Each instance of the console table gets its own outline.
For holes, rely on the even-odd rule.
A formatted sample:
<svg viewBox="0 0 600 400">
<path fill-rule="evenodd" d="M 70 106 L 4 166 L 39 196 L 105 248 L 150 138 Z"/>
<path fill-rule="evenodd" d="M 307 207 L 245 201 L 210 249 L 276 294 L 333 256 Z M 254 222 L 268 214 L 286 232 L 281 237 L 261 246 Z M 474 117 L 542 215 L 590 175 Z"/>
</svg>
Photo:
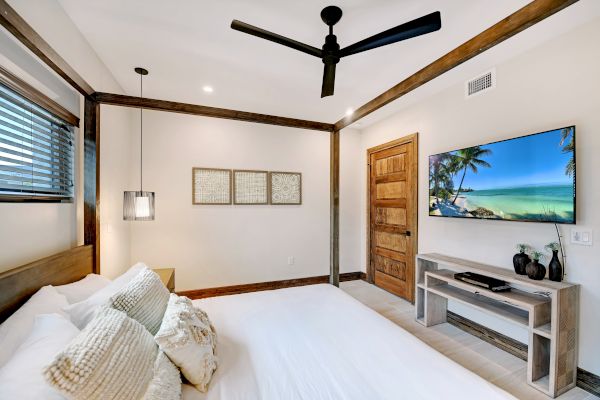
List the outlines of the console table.
<svg viewBox="0 0 600 400">
<path fill-rule="evenodd" d="M 416 255 L 416 295 L 415 308 L 417 321 L 427 327 L 446 322 L 448 300 L 459 302 L 491 315 L 498 317 L 527 329 L 529 334 L 528 349 L 527 382 L 537 389 L 550 396 L 555 397 L 574 387 L 576 384 L 578 341 L 579 285 L 547 280 L 535 281 L 506 269 L 434 253 Z M 506 292 L 495 292 L 454 279 L 455 272 L 473 272 L 505 281 L 511 286 L 511 290 Z"/>
</svg>

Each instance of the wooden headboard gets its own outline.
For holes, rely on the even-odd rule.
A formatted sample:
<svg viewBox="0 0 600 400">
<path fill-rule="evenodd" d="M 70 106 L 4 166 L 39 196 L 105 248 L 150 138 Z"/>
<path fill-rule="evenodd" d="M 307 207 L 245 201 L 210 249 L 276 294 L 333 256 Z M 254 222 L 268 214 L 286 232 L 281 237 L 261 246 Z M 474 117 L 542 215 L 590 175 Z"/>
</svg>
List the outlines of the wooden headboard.
<svg viewBox="0 0 600 400">
<path fill-rule="evenodd" d="M 5 320 L 37 291 L 42 287 L 48 285 L 60 285 L 69 283 L 79 280 L 93 272 L 93 245 L 83 245 L 10 270 L 0 273 L 0 323 Z"/>
</svg>

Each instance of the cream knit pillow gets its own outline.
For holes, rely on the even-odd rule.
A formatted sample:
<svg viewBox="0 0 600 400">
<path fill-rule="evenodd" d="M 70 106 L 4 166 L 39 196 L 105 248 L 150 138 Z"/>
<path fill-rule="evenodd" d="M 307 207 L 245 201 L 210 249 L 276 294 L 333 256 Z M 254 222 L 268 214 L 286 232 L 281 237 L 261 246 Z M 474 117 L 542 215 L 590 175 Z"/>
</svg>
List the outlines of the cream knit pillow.
<svg viewBox="0 0 600 400">
<path fill-rule="evenodd" d="M 65 394 L 67 398 L 77 400 L 106 400 L 110 399 L 133 400 L 141 399 L 154 375 L 154 366 L 158 353 L 158 349 L 152 337 L 142 325 L 128 317 L 122 312 L 104 306 L 86 327 L 54 360 L 43 372 L 48 383 Z"/>
<path fill-rule="evenodd" d="M 163 352 L 159 350 L 154 366 L 154 376 L 149 385 L 143 398 L 143 400 L 180 400 L 182 395 L 182 385 L 180 372 L 177 367 L 173 364 Z"/>
<path fill-rule="evenodd" d="M 205 312 L 193 306 L 191 300 L 171 293 L 160 330 L 156 335 L 155 339 L 161 349 L 181 371 L 187 380 L 202 392 L 206 392 L 213 373 L 217 366 L 217 360 L 215 352 L 217 338 L 216 333 Z"/>
<path fill-rule="evenodd" d="M 113 308 L 126 313 L 130 318 L 134 319 L 146 327 L 151 334 L 155 335 L 160 327 L 169 298 L 169 292 L 164 285 L 157 274 L 148 268 L 144 268 L 136 277 L 118 292 L 109 299 L 108 305 Z"/>
</svg>

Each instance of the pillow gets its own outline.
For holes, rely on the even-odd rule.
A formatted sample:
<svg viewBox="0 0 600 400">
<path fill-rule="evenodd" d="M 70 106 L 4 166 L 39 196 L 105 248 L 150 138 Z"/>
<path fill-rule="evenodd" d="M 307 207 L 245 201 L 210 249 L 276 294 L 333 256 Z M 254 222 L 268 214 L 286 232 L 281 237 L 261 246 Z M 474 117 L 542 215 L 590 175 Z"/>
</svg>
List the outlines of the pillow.
<svg viewBox="0 0 600 400">
<path fill-rule="evenodd" d="M 110 298 L 113 295 L 126 285 L 138 274 L 146 267 L 143 263 L 137 263 L 122 275 L 118 277 L 109 284 L 92 295 L 83 301 L 66 306 L 63 310 L 70 316 L 71 320 L 79 329 L 83 329 L 94 317 L 100 306 L 104 305 Z"/>
<path fill-rule="evenodd" d="M 40 399 L 53 400 L 63 400 L 64 396 L 47 384 L 43 375 L 43 370 L 54 358 L 72 339 L 78 335 L 79 331 L 70 321 L 58 314 L 43 314 L 35 317 L 35 321 L 31 333 L 16 351 L 12 358 L 0 369 L 0 399 L 36 400 Z"/>
<path fill-rule="evenodd" d="M 69 304 L 78 303 L 90 297 L 91 295 L 110 284 L 110 280 L 100 275 L 94 274 L 89 274 L 79 281 L 64 285 L 56 286 L 55 287 L 58 292 L 66 297 Z"/>
<path fill-rule="evenodd" d="M 208 318 L 207 314 L 193 305 L 190 299 L 171 294 L 161 327 L 155 338 L 160 348 L 181 371 L 185 378 L 201 392 L 206 392 L 213 373 L 217 366 L 217 360 L 215 353 L 217 338 L 215 330 Z"/>
<path fill-rule="evenodd" d="M 138 322 L 127 317 L 123 312 L 107 307 L 102 307 L 94 318 L 86 327 L 44 370 L 45 378 L 50 385 L 59 390 L 69 399 L 78 400 L 111 399 L 138 400 L 145 394 L 154 374 L 154 367 L 159 350 L 151 334 Z"/>
<path fill-rule="evenodd" d="M 126 313 L 129 317 L 134 319 L 146 327 L 153 336 L 159 330 L 169 298 L 169 292 L 166 288 L 157 274 L 148 268 L 144 268 L 139 274 L 117 293 L 110 298 L 107 305 L 113 308 Z"/>
<path fill-rule="evenodd" d="M 37 292 L 21 307 L 4 322 L 0 326 L 0 366 L 4 365 L 10 358 L 18 347 L 25 341 L 32 329 L 36 315 L 41 314 L 55 313 L 68 317 L 61 309 L 69 304 L 64 295 L 59 294 L 53 286 L 44 286 Z"/>
<path fill-rule="evenodd" d="M 143 398 L 145 400 L 180 400 L 182 396 L 182 385 L 180 372 L 177 368 L 162 351 L 159 351 L 158 355 L 155 361 L 154 368 L 154 375 L 149 385 Z"/>
</svg>

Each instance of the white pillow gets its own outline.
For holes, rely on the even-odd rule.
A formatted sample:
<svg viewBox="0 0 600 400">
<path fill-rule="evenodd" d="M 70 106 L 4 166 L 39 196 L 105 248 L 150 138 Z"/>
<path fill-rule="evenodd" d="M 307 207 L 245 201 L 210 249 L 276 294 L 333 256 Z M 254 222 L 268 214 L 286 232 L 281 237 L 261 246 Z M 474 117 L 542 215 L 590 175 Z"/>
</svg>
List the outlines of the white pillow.
<svg viewBox="0 0 600 400">
<path fill-rule="evenodd" d="M 43 376 L 43 370 L 54 358 L 80 331 L 69 321 L 59 314 L 41 314 L 36 317 L 31 333 L 21 345 L 10 360 L 0 369 L 0 399 L 37 400 L 41 399 L 50 400 L 64 400 L 63 395 L 48 385 Z"/>
<path fill-rule="evenodd" d="M 193 305 L 189 298 L 171 294 L 161 327 L 155 337 L 156 341 L 161 349 L 181 371 L 185 378 L 201 392 L 206 392 L 214 371 L 217 367 L 217 359 L 215 355 L 217 336 L 214 328 L 210 322 L 206 313 Z"/>
<path fill-rule="evenodd" d="M 65 296 L 58 293 L 54 287 L 50 286 L 44 286 L 37 292 L 21 307 L 3 323 L 0 326 L 0 366 L 4 365 L 10 358 L 18 347 L 23 343 L 30 333 L 34 323 L 35 316 L 41 314 L 56 313 L 68 318 L 68 315 L 63 312 L 61 308 L 69 306 Z"/>
<path fill-rule="evenodd" d="M 88 325 L 44 370 L 44 375 L 48 383 L 59 390 L 68 398 L 74 400 L 102 400 L 106 399 L 135 400 L 141 399 L 162 400 L 159 396 L 166 390 L 174 390 L 173 395 L 177 400 L 181 395 L 181 382 L 175 368 L 165 357 L 161 357 L 157 346 L 151 334 L 143 326 L 120 311 L 107 307 L 102 307 L 95 317 Z"/>
<path fill-rule="evenodd" d="M 123 274 L 115 279 L 109 284 L 92 295 L 83 301 L 66 306 L 63 310 L 70 316 L 72 322 L 80 329 L 84 329 L 87 324 L 93 319 L 100 306 L 104 305 L 110 298 L 139 274 L 146 266 L 142 263 L 137 263 Z"/>
<path fill-rule="evenodd" d="M 88 298 L 96 292 L 105 287 L 111 282 L 109 279 L 97 274 L 89 274 L 79 281 L 64 285 L 56 286 L 55 287 L 58 292 L 66 296 L 68 302 L 71 304 L 80 302 Z"/>
<path fill-rule="evenodd" d="M 169 300 L 169 292 L 166 288 L 157 274 L 148 268 L 144 268 L 141 272 L 136 275 L 130 282 L 117 293 L 110 298 L 106 305 L 126 313 L 129 317 L 134 319 L 146 327 L 153 336 L 158 332 Z"/>
</svg>

